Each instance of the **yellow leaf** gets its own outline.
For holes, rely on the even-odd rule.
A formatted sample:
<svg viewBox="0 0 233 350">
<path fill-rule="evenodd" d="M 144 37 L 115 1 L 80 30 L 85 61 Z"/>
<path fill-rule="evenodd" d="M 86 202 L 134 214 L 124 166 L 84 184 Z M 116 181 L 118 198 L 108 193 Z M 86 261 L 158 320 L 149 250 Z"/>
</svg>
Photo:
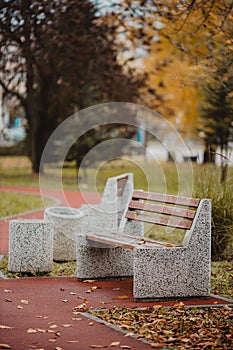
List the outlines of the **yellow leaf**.
<svg viewBox="0 0 233 350">
<path fill-rule="evenodd" d="M 27 333 L 32 334 L 33 333 L 37 333 L 38 332 L 37 329 L 35 329 L 29 328 L 27 331 Z"/>
<path fill-rule="evenodd" d="M 121 296 L 117 296 L 112 299 L 114 300 L 122 300 L 129 299 L 129 297 L 125 295 L 119 295 Z"/>
<path fill-rule="evenodd" d="M 12 349 L 12 347 L 10 345 L 6 344 L 0 344 L 0 349 Z"/>
<path fill-rule="evenodd" d="M 29 302 L 28 300 L 21 300 L 21 303 L 26 305 L 30 303 Z"/>
<path fill-rule="evenodd" d="M 120 342 L 112 342 L 110 345 L 112 347 L 121 345 L 120 344 Z"/>
<path fill-rule="evenodd" d="M 56 328 L 57 328 L 57 325 L 55 324 L 54 324 L 50 325 L 50 327 L 51 329 Z"/>
<path fill-rule="evenodd" d="M 15 327 L 12 327 L 4 325 L 0 325 L 0 329 L 12 329 Z"/>
</svg>

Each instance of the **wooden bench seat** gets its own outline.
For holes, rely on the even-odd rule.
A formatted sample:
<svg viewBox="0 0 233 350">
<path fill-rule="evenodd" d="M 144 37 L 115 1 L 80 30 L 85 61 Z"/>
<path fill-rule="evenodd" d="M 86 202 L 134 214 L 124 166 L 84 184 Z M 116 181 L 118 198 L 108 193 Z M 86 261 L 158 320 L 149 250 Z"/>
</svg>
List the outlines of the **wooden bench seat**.
<svg viewBox="0 0 233 350">
<path fill-rule="evenodd" d="M 118 277 L 125 276 L 131 267 L 134 280 L 134 300 L 180 297 L 207 296 L 210 292 L 210 249 L 211 227 L 211 201 L 207 199 L 190 198 L 178 196 L 135 190 L 127 206 L 118 231 L 103 231 L 98 227 L 91 232 L 80 236 L 77 245 L 77 268 L 78 278 Z M 185 234 L 182 245 L 177 245 L 167 242 L 160 242 L 144 237 L 144 223 L 185 230 Z M 125 250 L 130 250 L 132 255 L 125 256 Z"/>
</svg>

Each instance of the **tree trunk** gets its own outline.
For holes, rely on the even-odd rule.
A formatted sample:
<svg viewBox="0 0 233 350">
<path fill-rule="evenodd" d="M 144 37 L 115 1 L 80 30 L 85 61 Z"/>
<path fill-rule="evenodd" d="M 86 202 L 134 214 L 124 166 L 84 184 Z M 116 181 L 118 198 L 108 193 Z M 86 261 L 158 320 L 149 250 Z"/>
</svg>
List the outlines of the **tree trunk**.
<svg viewBox="0 0 233 350">
<path fill-rule="evenodd" d="M 213 146 L 206 145 L 205 147 L 203 160 L 203 164 L 210 163 L 216 164 L 215 163 L 216 153 L 215 155 L 216 148 Z"/>
</svg>

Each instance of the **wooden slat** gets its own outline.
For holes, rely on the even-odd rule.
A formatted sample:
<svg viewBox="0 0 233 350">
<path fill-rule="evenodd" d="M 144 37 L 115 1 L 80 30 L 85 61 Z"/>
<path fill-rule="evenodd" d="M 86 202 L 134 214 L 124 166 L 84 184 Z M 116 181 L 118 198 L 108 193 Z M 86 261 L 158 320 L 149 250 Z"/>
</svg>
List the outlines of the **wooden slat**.
<svg viewBox="0 0 233 350">
<path fill-rule="evenodd" d="M 129 219 L 141 221 L 159 225 L 172 227 L 184 229 L 188 229 L 192 226 L 192 221 L 189 221 L 182 219 L 167 217 L 162 217 L 159 215 L 149 215 L 141 214 L 128 210 L 125 217 Z"/>
<path fill-rule="evenodd" d="M 143 210 L 151 212 L 158 213 L 180 217 L 191 219 L 193 219 L 195 215 L 195 210 L 193 210 L 181 208 L 156 204 L 141 202 L 132 200 L 129 204 L 129 208 L 134 209 Z"/>
<path fill-rule="evenodd" d="M 179 205 L 183 206 L 198 207 L 200 200 L 201 199 L 196 198 L 178 197 L 180 196 L 169 195 L 157 193 L 153 193 L 149 192 L 137 190 L 133 192 L 133 194 L 132 198 L 139 199 L 149 200 L 166 203 Z"/>
<path fill-rule="evenodd" d="M 95 234 L 87 234 L 87 239 L 93 241 L 110 245 L 111 246 L 115 246 L 113 247 L 119 246 L 123 248 L 127 248 L 128 249 L 133 250 L 135 246 L 135 244 L 134 244 L 128 240 L 119 239 L 117 235 L 115 235 L 115 237 L 110 236 L 105 234 L 101 235 Z"/>
<path fill-rule="evenodd" d="M 116 247 L 117 246 L 133 250 L 136 246 L 140 245 L 144 245 L 151 248 L 160 247 L 171 247 L 176 245 L 169 243 L 165 242 L 161 242 L 142 237 L 136 237 L 119 233 L 102 233 L 104 234 L 98 233 L 89 233 L 86 238 L 90 241 L 107 244 L 107 245 Z"/>
<path fill-rule="evenodd" d="M 117 196 L 121 196 L 123 192 L 126 182 L 128 178 L 128 176 L 127 176 L 117 179 Z"/>
</svg>

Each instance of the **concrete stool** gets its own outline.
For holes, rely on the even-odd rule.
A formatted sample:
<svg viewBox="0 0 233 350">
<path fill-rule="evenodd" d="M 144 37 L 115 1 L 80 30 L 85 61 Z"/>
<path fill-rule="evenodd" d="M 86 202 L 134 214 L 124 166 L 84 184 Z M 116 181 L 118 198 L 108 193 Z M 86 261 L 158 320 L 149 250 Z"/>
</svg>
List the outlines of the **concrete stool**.
<svg viewBox="0 0 233 350">
<path fill-rule="evenodd" d="M 51 224 L 45 222 L 44 220 L 25 219 L 23 220 L 11 220 L 9 227 L 9 253 L 8 270 L 14 272 L 48 272 L 52 270 L 53 252 L 53 237 L 51 228 Z"/>
<path fill-rule="evenodd" d="M 48 221 L 52 223 L 53 241 L 53 261 L 71 261 L 76 260 L 76 236 L 78 233 L 80 222 L 83 215 L 81 211 L 75 208 L 58 206 L 56 207 L 50 207 L 45 209 L 44 217 L 45 221 Z"/>
</svg>

